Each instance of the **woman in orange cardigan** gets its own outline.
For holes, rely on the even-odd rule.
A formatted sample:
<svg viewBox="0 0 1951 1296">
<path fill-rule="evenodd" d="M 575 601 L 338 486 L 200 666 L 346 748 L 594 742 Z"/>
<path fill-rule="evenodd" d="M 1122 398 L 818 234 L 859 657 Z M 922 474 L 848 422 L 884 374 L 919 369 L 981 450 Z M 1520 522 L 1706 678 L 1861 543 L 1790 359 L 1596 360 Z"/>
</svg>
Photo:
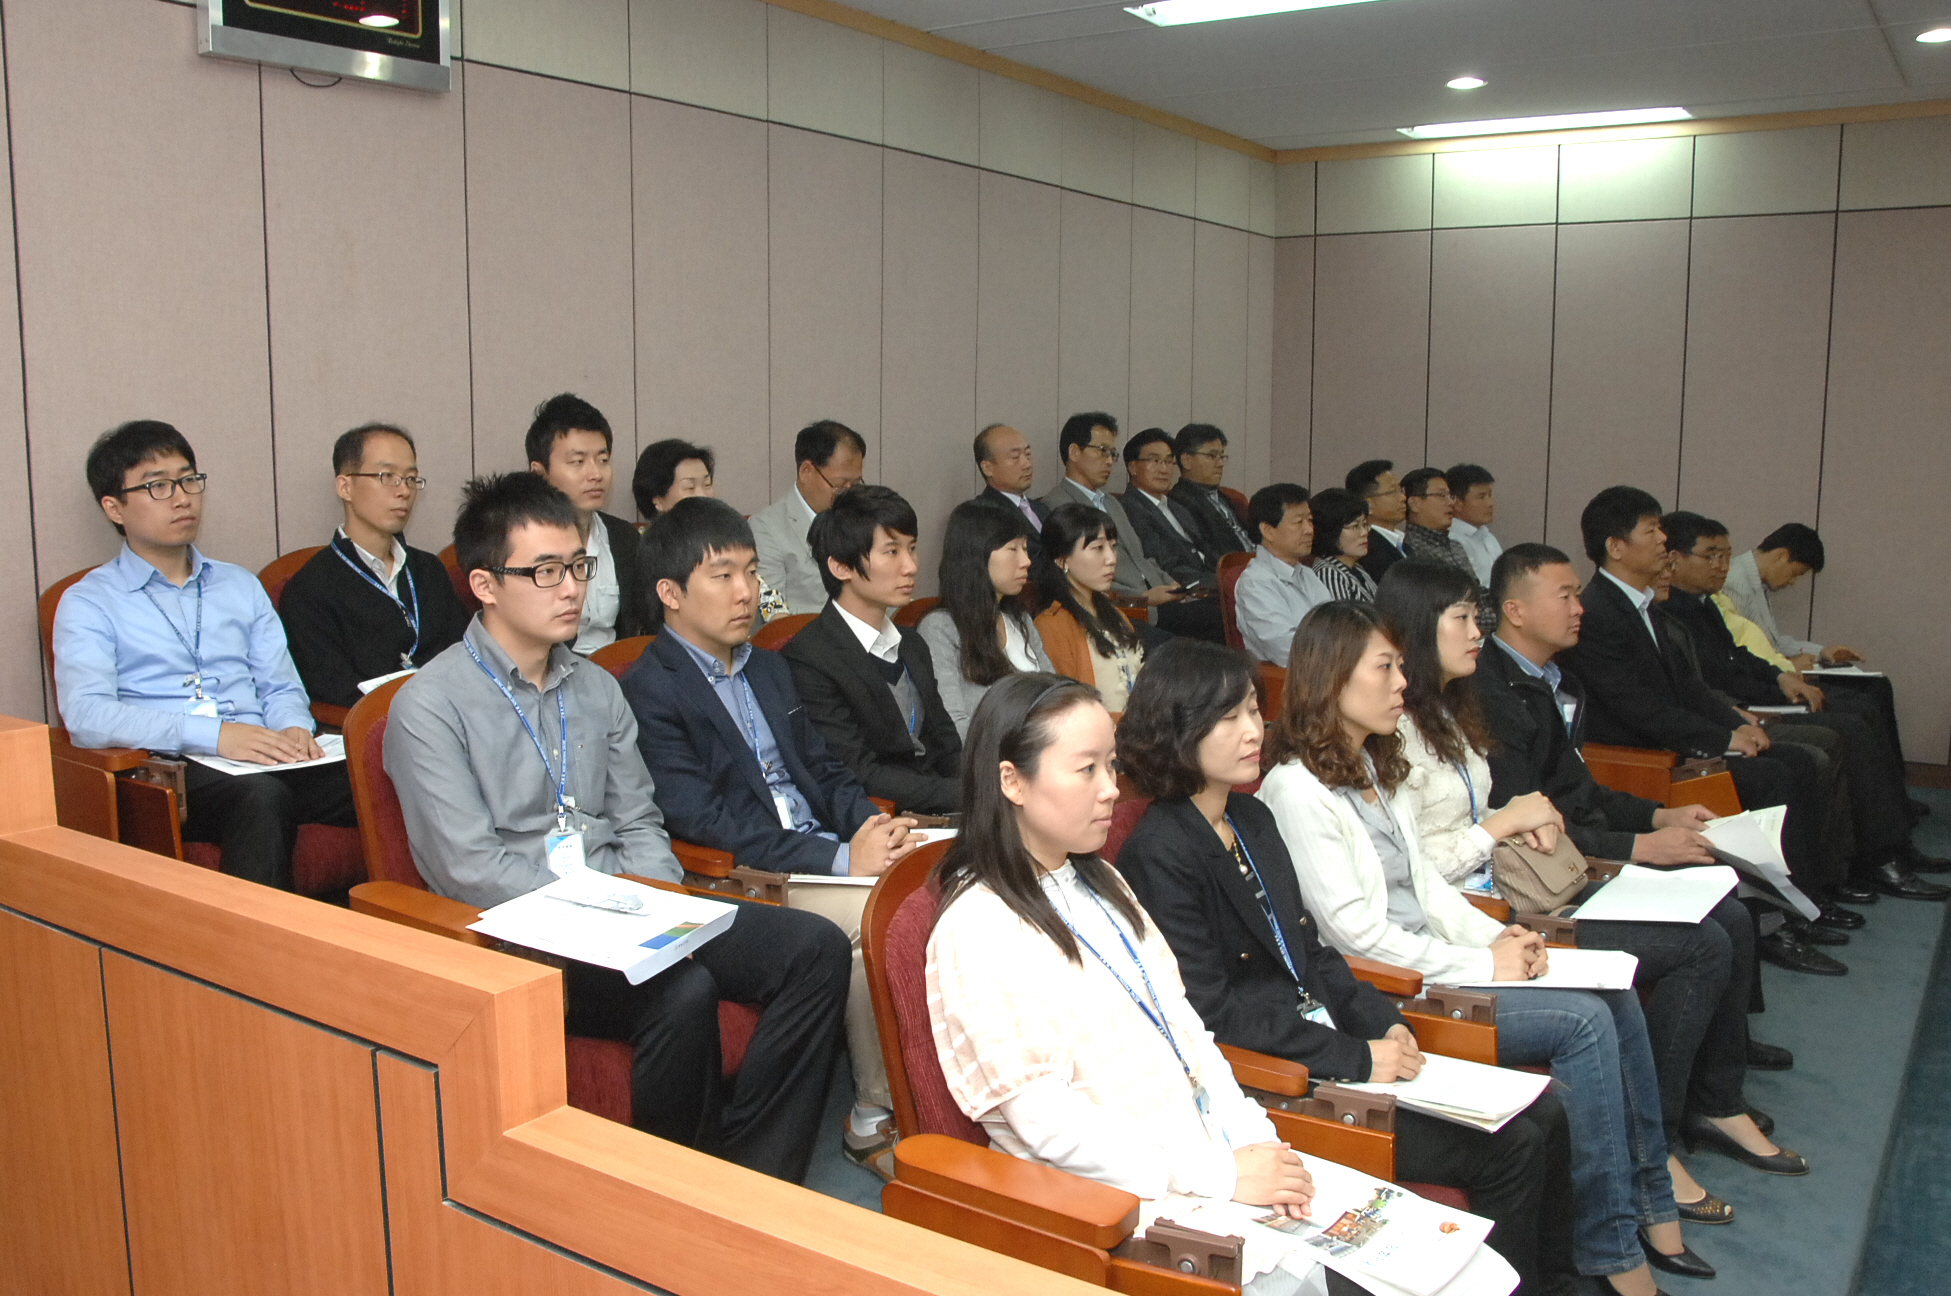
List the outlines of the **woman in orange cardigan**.
<svg viewBox="0 0 1951 1296">
<path fill-rule="evenodd" d="M 1047 605 L 1034 621 L 1055 672 L 1095 687 L 1112 716 L 1120 715 L 1143 660 L 1138 634 L 1107 596 L 1117 565 L 1117 528 L 1105 512 L 1076 502 L 1055 508 L 1041 532 L 1047 562 L 1038 577 Z"/>
</svg>

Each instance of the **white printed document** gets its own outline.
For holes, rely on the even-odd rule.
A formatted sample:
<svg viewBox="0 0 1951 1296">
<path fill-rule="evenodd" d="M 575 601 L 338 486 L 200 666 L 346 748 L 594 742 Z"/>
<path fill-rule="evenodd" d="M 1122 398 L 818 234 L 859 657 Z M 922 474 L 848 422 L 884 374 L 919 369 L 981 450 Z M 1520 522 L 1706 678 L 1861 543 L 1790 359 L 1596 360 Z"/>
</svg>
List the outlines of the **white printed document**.
<svg viewBox="0 0 1951 1296">
<path fill-rule="evenodd" d="M 1792 884 L 1781 846 L 1781 833 L 1787 807 L 1773 806 L 1710 820 L 1699 829 L 1708 839 L 1716 858 L 1740 872 L 1744 892 L 1786 905 L 1813 922 L 1821 910 Z"/>
<path fill-rule="evenodd" d="M 277 764 L 264 764 L 235 760 L 215 755 L 187 754 L 188 759 L 220 772 L 233 775 L 243 775 L 301 769 L 343 761 L 345 757 L 342 734 L 318 735 L 316 742 L 324 754 L 317 759 Z"/>
<path fill-rule="evenodd" d="M 1578 920 L 1697 924 L 1739 881 L 1734 869 L 1725 865 L 1659 868 L 1628 864 L 1573 912 Z"/>
<path fill-rule="evenodd" d="M 1528 988 L 1549 989 L 1622 990 L 1631 989 L 1638 959 L 1635 955 L 1622 951 L 1601 949 L 1554 948 L 1547 950 L 1547 971 L 1540 976 L 1526 980 L 1497 980 L 1458 982 L 1460 987 L 1511 990 Z"/>
<path fill-rule="evenodd" d="M 1426 1052 L 1424 1067 L 1413 1080 L 1386 1082 L 1341 1083 L 1343 1088 L 1372 1093 L 1393 1095 L 1400 1104 L 1450 1121 L 1494 1132 L 1535 1101 L 1551 1081 L 1548 1075 L 1490 1066 Z"/>
<path fill-rule="evenodd" d="M 542 952 L 622 972 L 631 984 L 639 984 L 681 959 L 728 928 L 736 918 L 736 905 L 658 888 L 581 868 L 536 890 L 484 911 L 470 930 Z"/>
<path fill-rule="evenodd" d="M 1854 664 L 1838 666 L 1820 666 L 1801 672 L 1805 675 L 1865 678 L 1883 678 L 1883 672 L 1866 670 Z"/>
</svg>

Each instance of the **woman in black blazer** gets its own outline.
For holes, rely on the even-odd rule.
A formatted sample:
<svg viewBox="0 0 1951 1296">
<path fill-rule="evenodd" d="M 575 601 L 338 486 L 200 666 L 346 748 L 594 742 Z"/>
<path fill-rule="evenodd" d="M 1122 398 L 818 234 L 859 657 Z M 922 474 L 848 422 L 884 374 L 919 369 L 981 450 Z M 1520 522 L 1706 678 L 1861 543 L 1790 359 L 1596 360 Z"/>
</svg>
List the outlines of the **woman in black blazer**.
<svg viewBox="0 0 1951 1296">
<path fill-rule="evenodd" d="M 1423 1059 L 1402 1017 L 1381 993 L 1355 978 L 1340 954 L 1323 944 L 1303 904 L 1295 872 L 1270 810 L 1255 798 L 1230 789 L 1256 779 L 1263 730 L 1253 662 L 1236 650 L 1181 637 L 1154 652 L 1139 676 L 1118 731 L 1118 755 L 1125 776 L 1154 802 L 1118 851 L 1115 864 L 1173 949 L 1188 998 L 1219 1042 L 1301 1062 L 1317 1080 L 1383 1081 L 1414 1076 Z M 1473 1211 L 1496 1222 L 1488 1240 L 1521 1274 L 1520 1292 L 1543 1291 L 1571 1271 L 1569 1145 L 1562 1108 L 1549 1092 L 1496 1133 L 1485 1133 L 1402 1108 L 1396 1110 L 1395 1170 L 1399 1179 L 1460 1187 L 1470 1192 Z"/>
</svg>

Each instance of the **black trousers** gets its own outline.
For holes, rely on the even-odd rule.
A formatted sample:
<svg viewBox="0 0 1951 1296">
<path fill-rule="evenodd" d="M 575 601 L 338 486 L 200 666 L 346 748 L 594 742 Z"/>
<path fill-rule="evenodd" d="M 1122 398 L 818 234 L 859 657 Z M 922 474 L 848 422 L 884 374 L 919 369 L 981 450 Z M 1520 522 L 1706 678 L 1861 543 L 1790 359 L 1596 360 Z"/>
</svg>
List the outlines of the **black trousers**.
<svg viewBox="0 0 1951 1296">
<path fill-rule="evenodd" d="M 1492 1134 L 1397 1106 L 1395 1164 L 1397 1180 L 1464 1188 L 1471 1195 L 1470 1211 L 1495 1223 L 1486 1241 L 1519 1272 L 1521 1294 L 1548 1291 L 1550 1275 L 1573 1273 L 1569 1129 L 1559 1100 L 1548 1090 L 1530 1107 Z"/>
<path fill-rule="evenodd" d="M 1215 643 L 1224 643 L 1222 614 L 1218 595 L 1209 597 L 1158 605 L 1157 627 L 1172 634 L 1206 640 Z"/>
<path fill-rule="evenodd" d="M 814 1150 L 836 1052 L 840 1046 L 851 968 L 850 942 L 837 926 L 821 915 L 735 900 L 740 910 L 730 928 L 679 963 L 636 987 L 612 970 L 572 963 L 568 972 L 566 1028 L 570 1033 L 626 1041 L 632 1045 L 632 1114 L 635 1127 L 787 1181 L 802 1182 Z M 717 1002 L 723 999 L 760 1005 L 763 1012 L 728 1094 L 722 1076 Z"/>
<path fill-rule="evenodd" d="M 230 775 L 189 760 L 184 774 L 188 814 L 181 834 L 186 840 L 215 843 L 222 849 L 221 872 L 283 890 L 291 890 L 291 855 L 299 824 L 318 823 L 344 827 L 357 826 L 346 764 L 342 761 L 294 770 L 267 769 L 262 774 Z"/>
<path fill-rule="evenodd" d="M 1840 763 L 1853 826 L 1853 856 L 1856 866 L 1873 868 L 1891 859 L 1909 836 L 1910 820 L 1901 773 L 1890 770 L 1886 750 L 1871 719 L 1852 709 L 1853 702 L 1847 701 L 1821 712 L 1791 716 L 1769 726 L 1770 735 L 1782 734 L 1791 742 L 1805 742 L 1814 734 L 1834 735 L 1828 750 L 1831 760 Z"/>
<path fill-rule="evenodd" d="M 1892 686 L 1887 677 L 1813 676 L 1813 681 L 1824 691 L 1827 708 L 1843 707 L 1872 720 L 1890 772 L 1901 787 L 1907 780 Z"/>
<path fill-rule="evenodd" d="M 1783 836 L 1784 854 L 1795 885 L 1820 904 L 1832 886 L 1844 880 L 1848 871 L 1848 854 L 1838 854 L 1835 842 L 1828 840 L 1834 772 L 1828 759 L 1818 749 L 1788 742 L 1776 742 L 1760 757 L 1731 757 L 1726 761 L 1744 809 L 1787 805 Z"/>
</svg>

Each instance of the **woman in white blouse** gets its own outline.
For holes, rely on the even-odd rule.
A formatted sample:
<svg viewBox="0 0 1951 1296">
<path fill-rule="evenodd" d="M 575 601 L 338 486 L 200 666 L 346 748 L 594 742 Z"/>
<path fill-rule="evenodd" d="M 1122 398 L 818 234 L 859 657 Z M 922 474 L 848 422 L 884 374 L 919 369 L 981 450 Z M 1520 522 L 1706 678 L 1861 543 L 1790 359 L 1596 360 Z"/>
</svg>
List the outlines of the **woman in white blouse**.
<svg viewBox="0 0 1951 1296">
<path fill-rule="evenodd" d="M 1279 1140 L 1263 1109 L 1244 1095 L 1183 991 L 1173 953 L 1115 872 L 1095 855 L 1106 838 L 1117 796 L 1113 724 L 1092 689 L 1062 676 L 1013 673 L 989 690 L 974 718 L 964 751 L 963 832 L 939 866 L 940 912 L 927 946 L 925 973 L 931 1023 L 946 1082 L 960 1108 L 983 1126 L 998 1150 L 1154 1199 L 1175 1193 L 1247 1203 L 1304 1219 L 1314 1186 L 1299 1156 Z M 1302 1261 L 1296 1274 L 1277 1268 L 1249 1287 L 1252 1292 L 1293 1290 L 1313 1265 Z"/>
<path fill-rule="evenodd" d="M 1026 520 L 1014 510 L 980 499 L 965 502 L 951 512 L 944 536 L 939 572 L 940 605 L 923 617 L 917 629 L 928 646 L 941 698 L 960 735 L 967 737 L 971 717 L 990 685 L 1015 672 L 1053 670 L 1023 596 L 1033 567 L 1028 548 L 1031 532 Z"/>
<path fill-rule="evenodd" d="M 1408 967 L 1437 984 L 1527 980 L 1547 969 L 1542 939 L 1520 927 L 1505 927 L 1474 908 L 1426 862 L 1400 792 L 1408 771 L 1396 730 L 1402 711 L 1401 653 L 1384 632 L 1372 605 L 1336 601 L 1311 610 L 1296 632 L 1282 708 L 1269 739 L 1270 769 L 1258 795 L 1269 807 L 1289 848 L 1305 903 L 1329 943 L 1343 952 Z M 1529 988 L 1498 992 L 1499 1061 L 1504 1064 L 1549 1063 L 1573 1135 L 1574 1265 L 1628 1296 L 1653 1296 L 1657 1289 L 1643 1252 L 1684 1253 L 1666 1158 L 1657 1085 L 1639 1004 L 1631 991 L 1593 992 Z"/>
</svg>

